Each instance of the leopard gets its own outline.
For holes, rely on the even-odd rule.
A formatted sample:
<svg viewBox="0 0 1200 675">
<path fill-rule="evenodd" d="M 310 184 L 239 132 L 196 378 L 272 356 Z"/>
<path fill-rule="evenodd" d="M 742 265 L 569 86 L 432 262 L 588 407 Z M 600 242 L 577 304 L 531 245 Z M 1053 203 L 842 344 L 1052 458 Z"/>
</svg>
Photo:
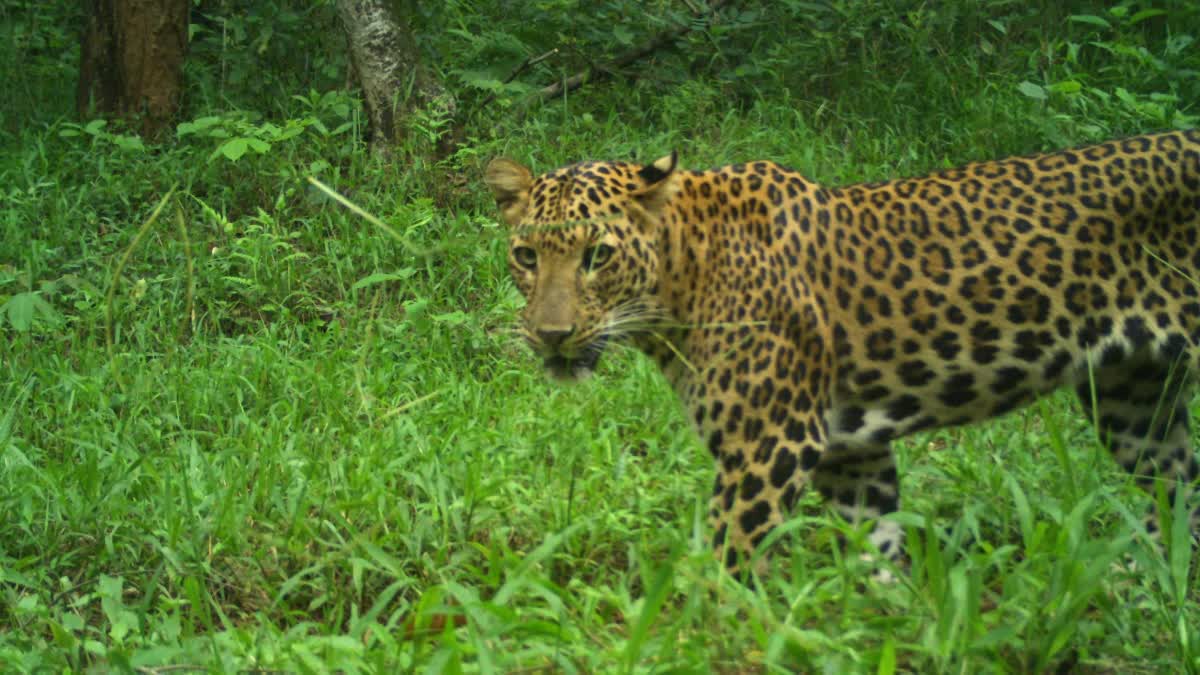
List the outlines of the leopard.
<svg viewBox="0 0 1200 675">
<path fill-rule="evenodd" d="M 1152 493 L 1163 488 L 1170 505 L 1193 494 L 1200 473 L 1189 430 L 1189 399 L 1200 364 L 1200 130 L 1173 130 L 1061 150 L 976 162 L 915 177 L 829 187 L 771 160 L 751 161 L 705 170 L 681 170 L 674 152 L 651 162 L 585 161 L 537 174 L 506 156 L 490 160 L 483 176 L 506 226 L 508 267 L 525 302 L 518 330 L 552 378 L 571 381 L 590 376 L 610 345 L 626 344 L 652 358 L 672 387 L 717 469 L 707 513 L 715 556 L 734 575 L 764 574 L 762 541 L 789 516 L 803 491 L 813 488 L 844 520 L 861 525 L 875 560 L 901 570 L 905 530 L 891 517 L 902 506 L 893 442 L 919 431 L 953 427 L 1001 416 L 1062 388 L 1073 389 L 1099 440 L 1134 483 Z M 1143 530 L 1150 539 L 1162 536 L 1151 504 Z M 1183 503 L 1193 536 L 1200 531 L 1200 510 Z"/>
</svg>

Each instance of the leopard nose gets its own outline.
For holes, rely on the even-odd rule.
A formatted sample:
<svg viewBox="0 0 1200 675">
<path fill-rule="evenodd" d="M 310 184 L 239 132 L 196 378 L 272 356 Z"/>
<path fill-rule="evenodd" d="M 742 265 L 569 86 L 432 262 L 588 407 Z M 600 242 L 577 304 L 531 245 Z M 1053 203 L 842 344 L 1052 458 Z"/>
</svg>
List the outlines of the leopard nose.
<svg viewBox="0 0 1200 675">
<path fill-rule="evenodd" d="M 537 336 L 547 347 L 554 348 L 558 347 L 569 337 L 576 331 L 573 325 L 569 327 L 554 327 L 538 328 L 536 331 Z"/>
</svg>

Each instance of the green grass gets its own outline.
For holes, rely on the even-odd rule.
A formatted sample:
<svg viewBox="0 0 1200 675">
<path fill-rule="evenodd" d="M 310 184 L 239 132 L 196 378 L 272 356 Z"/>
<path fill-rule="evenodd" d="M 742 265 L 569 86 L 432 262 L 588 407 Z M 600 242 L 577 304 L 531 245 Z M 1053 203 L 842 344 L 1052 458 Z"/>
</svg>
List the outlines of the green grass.
<svg viewBox="0 0 1200 675">
<path fill-rule="evenodd" d="M 224 140 L 201 131 L 141 149 L 118 129 L 69 121 L 70 93 L 58 55 L 26 58 L 7 86 L 35 93 L 16 113 L 0 113 L 0 658 L 4 672 L 271 669 L 305 672 L 768 672 L 1149 673 L 1200 672 L 1200 592 L 1182 521 L 1169 535 L 1166 557 L 1136 532 L 1148 499 L 1108 460 L 1073 398 L 1062 394 L 989 424 L 919 435 L 898 444 L 912 567 L 895 586 L 875 586 L 859 556 L 866 538 L 806 498 L 777 545 L 773 574 L 752 592 L 726 577 L 709 552 L 704 516 L 713 468 L 653 365 L 628 350 L 612 350 L 594 379 L 570 388 L 549 383 L 512 330 L 521 300 L 504 270 L 504 232 L 478 176 L 486 159 L 505 152 L 543 169 L 583 158 L 653 158 L 677 147 L 685 168 L 769 156 L 830 184 L 910 175 L 946 165 L 1167 126 L 1194 114 L 1200 67 L 1187 52 L 1170 53 L 1170 39 L 1200 34 L 1195 7 L 1172 4 L 1170 19 L 1103 30 L 1060 14 L 1002 14 L 1006 43 L 983 15 L 965 35 L 934 15 L 896 18 L 879 2 L 864 31 L 893 30 L 890 53 L 836 33 L 750 47 L 746 82 L 703 75 L 669 86 L 652 81 L 598 85 L 540 107 L 518 122 L 502 105 L 470 117 L 463 148 L 440 163 L 424 159 L 417 139 L 406 162 L 383 167 L 366 158 L 353 100 L 336 92 L 257 104 L 267 117 L 230 111 L 256 104 L 202 90 L 205 124 L 272 143 L 267 154 L 211 158 Z M 328 199 L 304 179 L 312 174 L 388 223 L 399 241 Z M 303 127 L 295 138 L 275 133 L 290 121 Z M 1130 48 L 1102 59 L 1102 43 Z"/>
</svg>

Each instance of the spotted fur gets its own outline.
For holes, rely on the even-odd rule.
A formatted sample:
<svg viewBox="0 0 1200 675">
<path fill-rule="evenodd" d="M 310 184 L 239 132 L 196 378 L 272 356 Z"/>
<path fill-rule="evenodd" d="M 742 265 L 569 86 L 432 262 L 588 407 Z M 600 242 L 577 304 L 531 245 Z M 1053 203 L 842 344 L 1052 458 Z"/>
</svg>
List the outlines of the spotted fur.
<svg viewBox="0 0 1200 675">
<path fill-rule="evenodd" d="M 522 322 L 527 339 L 554 376 L 586 376 L 611 340 L 625 340 L 653 357 L 673 384 L 718 467 L 709 513 L 716 544 L 733 570 L 783 518 L 803 487 L 815 486 L 847 520 L 874 519 L 899 509 L 900 491 L 890 441 L 918 430 L 962 424 L 1001 415 L 1061 386 L 1074 387 L 1116 460 L 1146 488 L 1162 478 L 1173 501 L 1200 475 L 1188 428 L 1190 381 L 1200 364 L 1200 132 L 1183 131 L 1143 136 L 1048 154 L 977 163 L 916 178 L 835 188 L 821 186 L 774 162 L 760 161 L 703 171 L 676 171 L 674 155 L 645 166 L 618 162 L 583 162 L 536 176 L 510 159 L 493 160 L 485 176 L 511 229 L 510 265 L 514 280 L 527 299 Z M 876 521 L 871 539 L 883 555 L 896 557 L 902 545 L 900 528 L 885 519 Z M 1200 508 L 1191 512 L 1193 531 L 1200 531 Z"/>
</svg>

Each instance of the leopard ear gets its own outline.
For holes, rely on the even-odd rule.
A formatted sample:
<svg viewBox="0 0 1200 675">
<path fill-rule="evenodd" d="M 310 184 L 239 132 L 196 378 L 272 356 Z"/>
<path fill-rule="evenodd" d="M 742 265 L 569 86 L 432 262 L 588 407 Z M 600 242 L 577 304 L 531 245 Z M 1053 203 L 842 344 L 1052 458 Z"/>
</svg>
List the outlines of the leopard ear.
<svg viewBox="0 0 1200 675">
<path fill-rule="evenodd" d="M 511 226 L 519 223 L 529 205 L 529 191 L 532 184 L 532 174 L 525 166 L 506 158 L 495 158 L 486 167 L 484 175 L 485 182 L 492 191 L 503 218 Z"/>
<path fill-rule="evenodd" d="M 677 153 L 673 151 L 668 155 L 664 156 L 644 166 L 638 171 L 638 175 L 645 181 L 646 185 L 642 188 L 636 191 L 633 195 L 648 212 L 656 216 L 678 190 L 678 186 L 675 174 L 675 170 L 677 163 Z"/>
</svg>

